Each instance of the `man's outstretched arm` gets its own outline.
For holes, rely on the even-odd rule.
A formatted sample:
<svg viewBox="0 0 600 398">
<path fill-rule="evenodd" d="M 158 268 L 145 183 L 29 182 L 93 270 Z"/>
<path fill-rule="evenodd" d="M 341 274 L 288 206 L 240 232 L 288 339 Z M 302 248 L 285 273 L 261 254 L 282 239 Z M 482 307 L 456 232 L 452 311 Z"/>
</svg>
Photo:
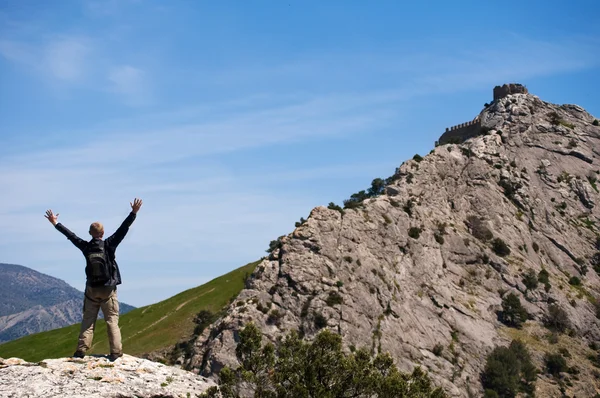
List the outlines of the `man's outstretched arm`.
<svg viewBox="0 0 600 398">
<path fill-rule="evenodd" d="M 136 218 L 136 214 L 140 209 L 142 205 L 142 199 L 135 198 L 133 203 L 130 203 L 132 209 L 131 212 L 114 234 L 106 239 L 106 243 L 114 250 L 116 249 L 127 233 L 129 228 L 133 222 Z"/>
<path fill-rule="evenodd" d="M 67 237 L 73 244 L 82 251 L 86 243 L 83 239 L 80 238 L 63 225 L 57 221 L 59 214 L 54 215 L 52 210 L 47 210 L 46 213 L 45 218 L 47 218 L 49 222 L 53 224 L 57 230 Z"/>
</svg>

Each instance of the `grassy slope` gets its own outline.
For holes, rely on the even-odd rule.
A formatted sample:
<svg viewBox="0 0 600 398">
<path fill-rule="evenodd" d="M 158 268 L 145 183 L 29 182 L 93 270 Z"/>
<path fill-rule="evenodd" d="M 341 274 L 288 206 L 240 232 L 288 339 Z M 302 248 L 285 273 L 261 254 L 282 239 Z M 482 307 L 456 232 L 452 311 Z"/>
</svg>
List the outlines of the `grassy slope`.
<svg viewBox="0 0 600 398">
<path fill-rule="evenodd" d="M 158 303 L 133 310 L 119 318 L 125 354 L 138 355 L 170 347 L 179 341 L 190 337 L 195 327 L 193 317 L 202 310 L 208 310 L 216 314 L 235 296 L 242 290 L 245 276 L 251 274 L 258 262 L 246 265 L 196 288 L 190 289 Z M 33 362 L 45 359 L 71 356 L 75 350 L 79 331 L 79 324 L 31 335 L 0 345 L 0 358 L 18 357 Z M 93 346 L 88 354 L 109 354 L 106 326 L 102 319 L 96 323 Z"/>
</svg>

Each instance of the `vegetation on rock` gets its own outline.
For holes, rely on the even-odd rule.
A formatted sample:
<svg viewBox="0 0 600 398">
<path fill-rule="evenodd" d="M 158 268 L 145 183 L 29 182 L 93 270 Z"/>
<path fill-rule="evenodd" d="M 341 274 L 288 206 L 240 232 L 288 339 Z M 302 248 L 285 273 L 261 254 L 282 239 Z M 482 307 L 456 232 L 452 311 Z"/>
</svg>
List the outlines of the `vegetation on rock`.
<svg viewBox="0 0 600 398">
<path fill-rule="evenodd" d="M 341 336 L 328 330 L 321 331 L 312 342 L 303 341 L 296 332 L 291 332 L 281 339 L 276 346 L 272 343 L 262 344 L 262 333 L 253 323 L 249 323 L 239 332 L 239 342 L 236 348 L 236 356 L 241 365 L 235 369 L 224 367 L 219 374 L 220 387 L 211 387 L 202 397 L 237 398 L 248 395 L 241 390 L 252 390 L 254 398 L 327 398 L 342 397 L 371 398 L 398 397 L 413 398 L 442 398 L 446 396 L 441 388 L 435 388 L 426 373 L 417 366 L 410 375 L 400 372 L 389 354 L 379 354 L 374 357 L 365 349 L 359 349 L 349 353 L 343 352 Z"/>
<path fill-rule="evenodd" d="M 532 396 L 535 389 L 535 382 L 537 375 L 537 371 L 531 361 L 530 354 L 526 347 L 521 341 L 513 340 L 509 347 L 496 347 L 488 356 L 484 371 L 481 376 L 481 380 L 485 393 L 485 398 L 497 397 L 504 398 L 515 397 L 518 393 L 522 392 Z"/>
<path fill-rule="evenodd" d="M 510 293 L 504 297 L 502 301 L 502 310 L 500 318 L 502 322 L 511 327 L 520 328 L 525 321 L 527 320 L 528 316 L 527 312 L 521 304 L 520 299 L 514 293 Z"/>
</svg>

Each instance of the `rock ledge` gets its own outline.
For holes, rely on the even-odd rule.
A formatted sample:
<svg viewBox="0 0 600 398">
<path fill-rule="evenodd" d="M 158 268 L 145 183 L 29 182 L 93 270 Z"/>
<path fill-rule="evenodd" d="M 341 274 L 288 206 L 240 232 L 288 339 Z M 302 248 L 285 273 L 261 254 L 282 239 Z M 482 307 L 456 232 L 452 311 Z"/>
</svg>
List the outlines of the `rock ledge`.
<svg viewBox="0 0 600 398">
<path fill-rule="evenodd" d="M 82 359 L 68 358 L 50 359 L 35 363 L 30 363 L 18 358 L 0 359 L 0 397 L 62 397 L 67 396 L 71 398 L 84 397 L 138 397 L 142 398 L 153 397 L 195 397 L 216 384 L 211 381 L 193 373 L 136 357 L 125 355 L 112 363 L 104 356 L 87 356 Z"/>
</svg>

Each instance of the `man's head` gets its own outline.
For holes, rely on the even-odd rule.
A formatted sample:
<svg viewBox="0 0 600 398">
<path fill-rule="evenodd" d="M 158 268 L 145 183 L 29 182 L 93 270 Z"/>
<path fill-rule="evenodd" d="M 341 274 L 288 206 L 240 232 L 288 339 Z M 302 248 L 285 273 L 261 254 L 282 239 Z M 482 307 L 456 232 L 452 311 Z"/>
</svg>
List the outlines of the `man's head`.
<svg viewBox="0 0 600 398">
<path fill-rule="evenodd" d="M 104 230 L 103 225 L 99 222 L 95 222 L 90 225 L 89 234 L 94 238 L 102 238 L 104 234 Z"/>
</svg>

